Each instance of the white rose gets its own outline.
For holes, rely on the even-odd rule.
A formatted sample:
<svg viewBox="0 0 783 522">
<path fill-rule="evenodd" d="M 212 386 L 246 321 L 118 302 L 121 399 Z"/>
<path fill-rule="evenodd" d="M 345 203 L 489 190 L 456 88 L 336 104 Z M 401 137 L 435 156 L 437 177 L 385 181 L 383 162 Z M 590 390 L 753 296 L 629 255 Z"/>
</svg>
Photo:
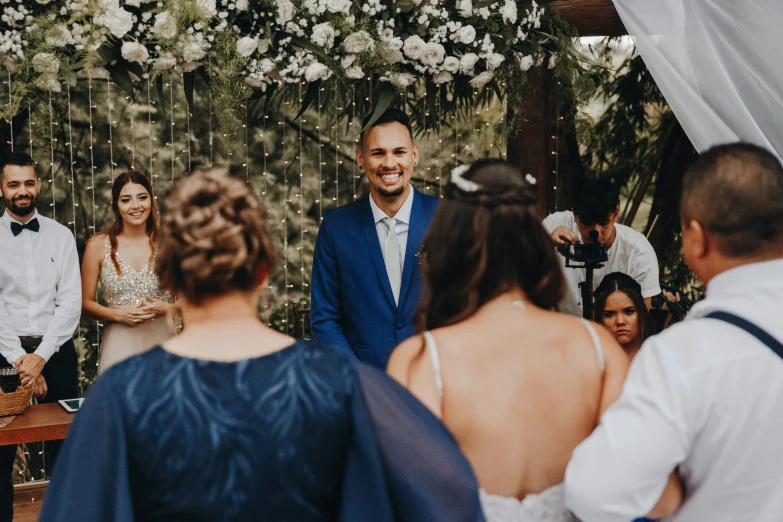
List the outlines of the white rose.
<svg viewBox="0 0 783 522">
<path fill-rule="evenodd" d="M 176 58 L 170 53 L 162 53 L 153 65 L 153 70 L 163 71 L 168 70 L 176 66 L 177 62 Z"/>
<path fill-rule="evenodd" d="M 133 41 L 126 41 L 122 43 L 121 54 L 124 59 L 130 62 L 143 63 L 150 57 L 147 48 L 139 42 Z"/>
<path fill-rule="evenodd" d="M 432 67 L 438 65 L 444 60 L 445 54 L 445 48 L 440 44 L 431 42 L 426 45 L 421 57 L 421 60 L 424 64 Z"/>
<path fill-rule="evenodd" d="M 394 33 L 392 28 L 387 27 L 378 33 L 381 41 L 386 43 L 391 42 L 394 37 Z"/>
<path fill-rule="evenodd" d="M 534 61 L 533 57 L 529 55 L 525 56 L 520 55 L 518 56 L 519 66 L 522 71 L 527 71 L 534 65 Z"/>
<path fill-rule="evenodd" d="M 283 25 L 292 20 L 295 9 L 294 4 L 289 0 L 277 0 L 277 18 L 276 20 L 278 24 Z"/>
<path fill-rule="evenodd" d="M 399 37 L 395 37 L 390 41 L 388 42 L 388 46 L 393 49 L 397 50 L 401 50 L 402 49 L 404 44 L 403 43 L 402 39 Z"/>
<path fill-rule="evenodd" d="M 343 69 L 347 69 L 352 66 L 356 59 L 357 55 L 353 54 L 347 54 L 341 61 L 341 65 Z"/>
<path fill-rule="evenodd" d="M 462 56 L 460 60 L 460 72 L 463 74 L 472 74 L 474 68 L 479 59 L 477 55 L 473 53 L 469 53 Z"/>
<path fill-rule="evenodd" d="M 184 62 L 195 62 L 201 60 L 206 54 L 205 50 L 203 49 L 202 44 L 196 41 L 192 41 L 186 45 L 183 50 L 182 54 Z"/>
<path fill-rule="evenodd" d="M 50 0 L 36 0 L 37 3 L 42 5 L 46 5 L 52 1 Z"/>
<path fill-rule="evenodd" d="M 465 44 L 470 44 L 474 42 L 476 36 L 476 32 L 475 28 L 471 25 L 468 25 L 461 27 L 458 33 L 459 38 L 459 42 Z"/>
<path fill-rule="evenodd" d="M 44 90 L 58 93 L 61 92 L 61 88 L 60 83 L 55 77 L 49 76 L 44 75 L 39 77 L 35 82 L 36 86 Z"/>
<path fill-rule="evenodd" d="M 472 4 L 472 0 L 458 0 L 457 4 L 457 8 L 461 17 L 468 17 L 472 16 L 473 5 Z"/>
<path fill-rule="evenodd" d="M 506 0 L 501 10 L 502 17 L 505 22 L 511 24 L 516 23 L 517 19 L 517 6 L 515 0 Z"/>
<path fill-rule="evenodd" d="M 432 81 L 437 85 L 444 84 L 442 83 L 447 83 L 453 80 L 453 76 L 450 72 L 444 71 L 440 71 L 437 75 L 433 77 Z"/>
<path fill-rule="evenodd" d="M 107 80 L 111 79 L 111 75 L 104 67 L 100 66 L 96 66 L 85 70 L 85 76 L 91 79 L 102 79 Z"/>
<path fill-rule="evenodd" d="M 343 47 L 347 53 L 358 54 L 367 51 L 372 51 L 374 48 L 374 41 L 368 33 L 364 31 L 359 31 L 349 35 L 343 42 Z"/>
<path fill-rule="evenodd" d="M 248 0 L 236 0 L 235 6 L 238 11 L 245 11 L 249 8 Z"/>
<path fill-rule="evenodd" d="M 204 18 L 209 18 L 213 17 L 217 15 L 216 0 L 196 0 L 195 5 L 196 9 L 196 13 L 199 17 Z"/>
<path fill-rule="evenodd" d="M 133 14 L 120 8 L 107 12 L 102 16 L 97 17 L 101 24 L 107 27 L 113 36 L 117 38 L 121 38 L 127 34 L 133 27 Z"/>
<path fill-rule="evenodd" d="M 424 51 L 426 44 L 419 36 L 416 35 L 409 37 L 404 41 L 403 50 L 406 56 L 412 59 L 419 59 Z"/>
<path fill-rule="evenodd" d="M 309 82 L 314 82 L 314 81 L 328 78 L 331 74 L 329 67 L 325 65 L 318 62 L 313 62 L 306 68 L 305 73 L 305 79 Z"/>
<path fill-rule="evenodd" d="M 39 53 L 32 58 L 32 65 L 36 71 L 43 74 L 53 76 L 59 71 L 60 62 L 55 56 L 49 53 Z"/>
<path fill-rule="evenodd" d="M 66 26 L 62 24 L 59 24 L 52 27 L 47 34 L 45 40 L 47 44 L 56 47 L 64 47 L 69 44 L 73 44 L 74 40 L 71 33 Z"/>
<path fill-rule="evenodd" d="M 554 69 L 556 65 L 557 61 L 557 57 L 556 55 L 552 55 L 549 60 L 548 67 L 548 69 Z"/>
<path fill-rule="evenodd" d="M 16 61 L 13 56 L 5 56 L 2 61 L 3 66 L 10 72 L 15 72 L 17 67 L 17 65 Z"/>
<path fill-rule="evenodd" d="M 492 53 L 486 58 L 487 66 L 488 70 L 493 70 L 500 66 L 503 62 L 505 60 L 505 56 L 501 54 L 497 53 Z"/>
<path fill-rule="evenodd" d="M 258 42 L 253 38 L 252 38 L 246 36 L 239 39 L 236 44 L 236 53 L 245 58 L 250 57 L 256 50 L 258 46 Z"/>
<path fill-rule="evenodd" d="M 442 69 L 447 72 L 452 73 L 458 71 L 460 66 L 460 60 L 453 56 L 448 56 L 450 57 L 446 57 L 443 63 Z"/>
<path fill-rule="evenodd" d="M 275 69 L 276 65 L 272 60 L 268 58 L 263 58 L 259 64 L 259 69 L 264 75 L 271 71 Z"/>
<path fill-rule="evenodd" d="M 404 60 L 404 56 L 400 50 L 390 47 L 384 45 L 380 47 L 379 52 L 382 58 L 386 61 L 392 64 L 401 62 Z"/>
<path fill-rule="evenodd" d="M 136 7 L 140 7 L 141 1 L 139 0 L 125 0 L 125 4 L 129 6 Z"/>
<path fill-rule="evenodd" d="M 176 20 L 166 11 L 159 13 L 155 16 L 155 22 L 153 26 L 152 33 L 164 39 L 171 39 L 175 37 L 177 33 L 177 29 Z"/>
<path fill-rule="evenodd" d="M 485 86 L 489 81 L 493 79 L 495 73 L 491 71 L 485 71 L 476 76 L 469 81 L 470 85 L 475 88 L 480 88 Z"/>
<path fill-rule="evenodd" d="M 254 77 L 250 76 L 245 78 L 245 83 L 250 86 L 254 88 L 259 88 L 264 87 L 267 85 L 264 81 Z"/>
<path fill-rule="evenodd" d="M 345 70 L 344 74 L 347 78 L 352 79 L 362 79 L 365 75 L 362 69 L 357 64 L 346 69 Z"/>
<path fill-rule="evenodd" d="M 201 65 L 200 62 L 194 61 L 187 61 L 180 66 L 182 72 L 187 73 L 187 72 L 191 72 L 197 69 Z"/>
<path fill-rule="evenodd" d="M 328 50 L 332 50 L 334 43 L 335 31 L 327 21 L 316 25 L 312 27 L 311 41 L 317 45 Z"/>
<path fill-rule="evenodd" d="M 396 73 L 386 79 L 399 88 L 405 88 L 411 85 L 415 82 L 415 78 L 412 74 L 408 73 Z"/>
<path fill-rule="evenodd" d="M 332 13 L 339 13 L 348 14 L 352 5 L 351 0 L 326 0 L 325 2 L 326 10 Z"/>
</svg>

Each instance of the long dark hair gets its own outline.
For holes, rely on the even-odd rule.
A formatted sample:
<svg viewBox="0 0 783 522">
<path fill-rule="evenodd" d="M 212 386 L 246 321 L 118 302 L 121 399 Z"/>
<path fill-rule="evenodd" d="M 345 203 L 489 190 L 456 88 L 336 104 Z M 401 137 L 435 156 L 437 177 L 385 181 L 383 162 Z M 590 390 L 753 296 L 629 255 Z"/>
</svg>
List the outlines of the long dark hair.
<svg viewBox="0 0 783 522">
<path fill-rule="evenodd" d="M 655 324 L 648 310 L 643 298 L 640 284 L 630 276 L 621 272 L 614 272 L 605 276 L 595 291 L 594 321 L 602 325 L 603 315 L 608 297 L 615 292 L 621 292 L 628 296 L 632 301 L 637 313 L 639 326 L 639 333 L 642 342 L 652 335 L 656 333 Z"/>
<path fill-rule="evenodd" d="M 463 181 L 449 183 L 445 188 L 443 198 L 423 243 L 421 265 L 424 282 L 422 295 L 417 314 L 417 324 L 421 331 L 458 323 L 475 314 L 485 303 L 512 289 L 521 289 L 536 306 L 547 309 L 554 307 L 564 294 L 564 277 L 554 249 L 536 211 L 536 189 L 512 164 L 499 160 L 483 160 L 475 163 L 461 177 Z"/>
<path fill-rule="evenodd" d="M 158 216 L 158 211 L 151 185 L 147 177 L 137 171 L 129 170 L 120 174 L 115 180 L 112 186 L 112 209 L 115 219 L 111 226 L 107 229 L 106 233 L 109 237 L 111 250 L 110 254 L 112 262 L 118 274 L 122 272 L 116 256 L 117 246 L 118 248 L 117 236 L 123 231 L 123 223 L 118 206 L 118 202 L 122 189 L 126 184 L 131 183 L 137 184 L 143 186 L 148 193 L 151 201 L 150 213 L 147 219 L 146 226 L 146 230 L 152 251 L 151 260 L 154 256 L 156 243 L 159 231 Z"/>
</svg>

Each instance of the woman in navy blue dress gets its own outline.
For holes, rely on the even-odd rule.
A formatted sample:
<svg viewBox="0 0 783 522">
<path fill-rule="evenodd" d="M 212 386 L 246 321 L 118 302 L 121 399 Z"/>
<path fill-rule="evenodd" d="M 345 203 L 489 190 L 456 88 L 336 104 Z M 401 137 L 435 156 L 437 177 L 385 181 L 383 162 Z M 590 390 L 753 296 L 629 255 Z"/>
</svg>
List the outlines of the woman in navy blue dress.
<svg viewBox="0 0 783 522">
<path fill-rule="evenodd" d="M 263 209 L 247 183 L 222 168 L 195 171 L 178 181 L 167 199 L 155 265 L 163 287 L 175 294 L 185 327 L 181 335 L 111 368 L 95 382 L 68 435 L 45 500 L 40 521 L 258 521 L 482 521 L 475 478 L 448 431 L 412 396 L 380 372 L 360 364 L 350 353 L 293 339 L 268 328 L 257 319 L 257 293 L 273 266 L 274 250 L 265 228 Z"/>
</svg>

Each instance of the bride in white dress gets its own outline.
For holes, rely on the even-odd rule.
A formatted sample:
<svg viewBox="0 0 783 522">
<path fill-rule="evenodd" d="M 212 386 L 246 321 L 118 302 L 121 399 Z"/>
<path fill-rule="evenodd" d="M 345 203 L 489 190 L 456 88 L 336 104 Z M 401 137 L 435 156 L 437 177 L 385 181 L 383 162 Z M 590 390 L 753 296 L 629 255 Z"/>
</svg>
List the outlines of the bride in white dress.
<svg viewBox="0 0 783 522">
<path fill-rule="evenodd" d="M 401 344 L 392 354 L 387 371 L 414 394 L 450 429 L 475 470 L 481 489 L 481 498 L 487 522 L 563 522 L 575 520 L 565 507 L 562 481 L 572 450 L 595 429 L 601 413 L 619 396 L 628 366 L 627 358 L 612 336 L 588 322 L 550 311 L 563 294 L 564 278 L 553 247 L 536 214 L 536 188 L 511 165 L 500 161 L 483 161 L 454 172 L 422 248 L 423 293 L 418 316 L 420 334 Z"/>
<path fill-rule="evenodd" d="M 112 204 L 115 220 L 107 232 L 97 234 L 88 241 L 82 265 L 83 313 L 104 322 L 103 335 L 98 373 L 103 373 L 108 367 L 129 357 L 148 350 L 173 336 L 173 326 L 165 317 L 170 309 L 169 296 L 161 290 L 157 276 L 154 271 L 154 246 L 158 230 L 157 209 L 148 179 L 136 171 L 125 171 L 116 178 L 112 187 Z M 96 296 L 99 282 L 105 306 L 98 303 Z"/>
</svg>

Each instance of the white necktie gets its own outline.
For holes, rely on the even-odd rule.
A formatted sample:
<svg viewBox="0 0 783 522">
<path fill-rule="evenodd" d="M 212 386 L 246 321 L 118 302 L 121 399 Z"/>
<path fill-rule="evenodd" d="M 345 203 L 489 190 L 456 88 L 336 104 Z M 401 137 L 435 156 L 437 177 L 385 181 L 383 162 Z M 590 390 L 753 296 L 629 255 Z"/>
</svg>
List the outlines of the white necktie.
<svg viewBox="0 0 783 522">
<path fill-rule="evenodd" d="M 399 297 L 401 282 L 401 272 L 399 244 L 394 230 L 396 222 L 394 218 L 386 218 L 383 220 L 388 229 L 385 239 L 384 246 L 384 259 L 387 273 L 394 298 L 395 304 L 399 304 Z"/>
</svg>

